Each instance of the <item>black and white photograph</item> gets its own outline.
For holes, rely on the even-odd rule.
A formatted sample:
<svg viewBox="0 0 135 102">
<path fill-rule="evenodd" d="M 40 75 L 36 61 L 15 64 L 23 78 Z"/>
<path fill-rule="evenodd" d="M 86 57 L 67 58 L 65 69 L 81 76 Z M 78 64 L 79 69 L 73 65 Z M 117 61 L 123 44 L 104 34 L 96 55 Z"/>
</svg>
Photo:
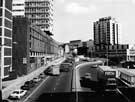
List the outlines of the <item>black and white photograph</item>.
<svg viewBox="0 0 135 102">
<path fill-rule="evenodd" d="M 0 102 L 135 102 L 135 0 L 0 0 Z"/>
</svg>

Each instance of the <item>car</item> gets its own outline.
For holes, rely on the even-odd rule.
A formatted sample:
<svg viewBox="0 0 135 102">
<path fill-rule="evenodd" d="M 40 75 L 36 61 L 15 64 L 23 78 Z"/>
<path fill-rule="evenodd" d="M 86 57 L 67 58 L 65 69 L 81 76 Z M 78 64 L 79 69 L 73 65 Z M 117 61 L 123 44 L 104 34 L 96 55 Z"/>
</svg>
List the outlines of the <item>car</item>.
<svg viewBox="0 0 135 102">
<path fill-rule="evenodd" d="M 45 75 L 46 74 L 42 73 L 39 75 L 39 79 L 40 77 L 41 79 L 45 77 Z"/>
<path fill-rule="evenodd" d="M 37 83 L 38 81 L 39 83 L 40 79 L 39 77 L 35 77 L 34 79 L 33 77 L 33 82 Z"/>
<path fill-rule="evenodd" d="M 23 89 L 21 90 L 30 90 L 31 87 L 29 86 L 31 85 L 25 84 L 19 88 Z"/>
<path fill-rule="evenodd" d="M 9 99 L 19 99 L 27 93 L 27 91 L 25 90 L 19 89 L 14 91 L 9 95 Z"/>
<path fill-rule="evenodd" d="M 24 86 L 28 87 L 27 86 L 30 88 L 31 88 L 35 86 L 35 84 L 33 80 L 29 80 L 31 81 L 26 81 L 24 84 Z"/>
<path fill-rule="evenodd" d="M 1 101 L 3 102 L 8 102 L 10 101 L 5 99 L 3 100 Z"/>
<path fill-rule="evenodd" d="M 48 68 L 44 70 L 44 74 L 48 75 L 51 70 L 51 66 L 48 67 Z"/>
<path fill-rule="evenodd" d="M 91 73 L 85 73 L 85 74 L 82 78 L 82 80 L 89 81 L 91 81 L 92 77 L 91 78 Z"/>
</svg>

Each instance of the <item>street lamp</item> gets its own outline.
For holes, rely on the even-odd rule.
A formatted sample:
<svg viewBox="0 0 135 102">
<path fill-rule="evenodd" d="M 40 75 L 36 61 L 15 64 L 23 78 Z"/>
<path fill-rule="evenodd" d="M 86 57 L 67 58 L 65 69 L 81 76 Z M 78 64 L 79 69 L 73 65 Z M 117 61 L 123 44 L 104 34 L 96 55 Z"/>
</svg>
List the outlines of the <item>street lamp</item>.
<svg viewBox="0 0 135 102">
<path fill-rule="evenodd" d="M 1 56 L 2 58 L 1 54 L 4 54 L 3 50 L 3 46 L 7 44 L 3 44 L 1 45 L 0 46 L 0 99 L 2 102 L 2 72 L 1 67 L 2 69 L 2 65 L 1 62 L 2 64 Z M 12 44 L 19 44 L 16 42 L 12 42 Z"/>
<path fill-rule="evenodd" d="M 106 52 L 107 50 L 107 55 L 106 53 L 107 57 L 107 67 L 108 65 L 108 43 L 107 45 L 106 48 L 107 46 Z"/>
</svg>

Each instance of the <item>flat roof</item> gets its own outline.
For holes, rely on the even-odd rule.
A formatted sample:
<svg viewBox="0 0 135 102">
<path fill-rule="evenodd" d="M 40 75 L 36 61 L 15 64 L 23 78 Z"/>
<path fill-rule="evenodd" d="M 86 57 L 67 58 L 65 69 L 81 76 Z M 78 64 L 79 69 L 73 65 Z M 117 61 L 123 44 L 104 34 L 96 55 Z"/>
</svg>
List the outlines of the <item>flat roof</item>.
<svg viewBox="0 0 135 102">
<path fill-rule="evenodd" d="M 121 72 L 130 76 L 135 76 L 135 69 L 125 69 L 121 70 L 118 70 Z"/>
<path fill-rule="evenodd" d="M 106 66 L 100 66 L 98 67 L 104 71 L 115 71 L 117 70 L 110 68 L 112 67 Z"/>
</svg>

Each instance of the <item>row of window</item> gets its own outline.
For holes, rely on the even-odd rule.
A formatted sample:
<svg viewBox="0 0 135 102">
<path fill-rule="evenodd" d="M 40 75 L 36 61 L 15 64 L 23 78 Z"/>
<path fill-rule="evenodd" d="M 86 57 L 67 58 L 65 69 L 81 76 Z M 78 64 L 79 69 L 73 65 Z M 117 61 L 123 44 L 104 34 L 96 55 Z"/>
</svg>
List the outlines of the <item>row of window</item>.
<svg viewBox="0 0 135 102">
<path fill-rule="evenodd" d="M 47 7 L 43 7 L 45 8 L 25 8 L 25 11 L 28 12 L 47 12 L 51 10 Z"/>
<path fill-rule="evenodd" d="M 31 32 L 30 39 L 30 44 L 29 42 L 31 51 L 40 52 L 46 52 L 50 53 L 51 51 L 51 53 L 55 51 L 53 50 L 57 48 L 54 48 L 58 46 L 57 45 L 53 40 L 54 39 L 52 39 L 45 33 L 41 31 L 38 32 L 38 30 L 31 28 L 30 31 Z"/>
<path fill-rule="evenodd" d="M 34 2 L 28 3 L 27 2 L 25 3 L 26 7 L 30 7 L 33 6 L 31 7 L 35 6 L 33 7 L 37 6 L 35 7 L 40 6 L 38 7 L 45 6 L 49 6 L 50 5 L 49 2 L 36 2 L 32 3 Z"/>
<path fill-rule="evenodd" d="M 45 18 L 43 17 L 49 17 L 49 13 L 44 14 L 46 13 L 41 14 L 35 13 L 37 14 L 31 13 L 33 14 L 26 14 L 27 17 L 31 18 L 35 17 L 36 18 L 43 18 L 41 17 Z"/>
</svg>

